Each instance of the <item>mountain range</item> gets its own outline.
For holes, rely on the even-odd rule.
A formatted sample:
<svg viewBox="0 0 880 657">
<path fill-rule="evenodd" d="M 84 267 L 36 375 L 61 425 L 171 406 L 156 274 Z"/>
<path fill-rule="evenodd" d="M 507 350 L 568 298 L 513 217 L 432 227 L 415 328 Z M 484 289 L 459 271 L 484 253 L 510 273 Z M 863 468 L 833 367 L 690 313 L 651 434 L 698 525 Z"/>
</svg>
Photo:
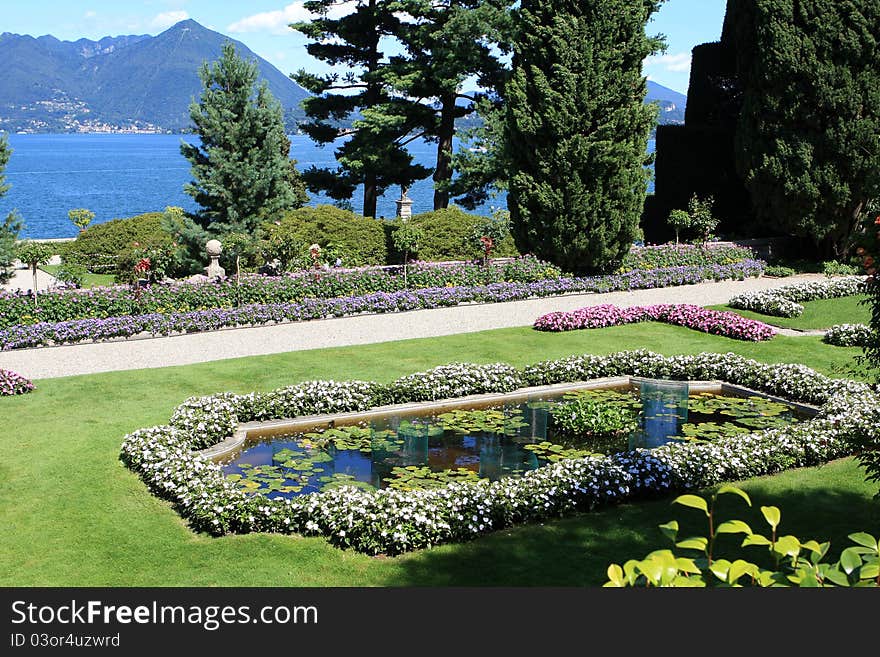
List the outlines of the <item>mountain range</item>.
<svg viewBox="0 0 880 657">
<path fill-rule="evenodd" d="M 202 87 L 198 71 L 203 62 L 216 60 L 229 37 L 204 27 L 194 20 L 184 20 L 158 35 L 129 35 L 90 40 L 62 41 L 50 35 L 37 37 L 7 33 L 0 34 L 0 61 L 4 62 L 0 85 L 0 132 L 188 132 L 191 126 L 188 110 L 190 102 L 200 96 Z M 242 43 L 233 40 L 241 56 L 256 62 L 259 74 L 284 108 L 286 127 L 291 134 L 297 131 L 297 123 L 306 118 L 300 104 L 309 93 L 268 62 L 255 54 Z M 660 123 L 683 123 L 686 96 L 649 81 L 647 102 L 657 101 L 661 108 Z"/>
</svg>

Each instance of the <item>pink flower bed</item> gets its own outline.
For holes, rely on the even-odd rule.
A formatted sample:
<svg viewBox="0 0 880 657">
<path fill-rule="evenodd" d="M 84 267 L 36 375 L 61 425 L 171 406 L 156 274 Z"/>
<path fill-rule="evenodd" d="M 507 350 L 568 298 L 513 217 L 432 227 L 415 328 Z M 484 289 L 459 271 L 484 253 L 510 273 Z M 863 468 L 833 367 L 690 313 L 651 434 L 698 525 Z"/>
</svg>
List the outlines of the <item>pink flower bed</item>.
<svg viewBox="0 0 880 657">
<path fill-rule="evenodd" d="M 34 389 L 33 383 L 15 372 L 3 369 L 0 369 L 0 396 L 9 396 L 28 393 Z"/>
<path fill-rule="evenodd" d="M 540 317 L 535 321 L 534 328 L 543 331 L 563 331 L 614 326 L 645 321 L 655 321 L 673 324 L 713 334 L 740 340 L 761 341 L 771 339 L 777 333 L 772 327 L 761 322 L 745 318 L 735 313 L 710 310 L 699 306 L 687 304 L 664 304 L 623 308 L 608 304 L 582 308 L 568 312 L 554 312 Z"/>
</svg>

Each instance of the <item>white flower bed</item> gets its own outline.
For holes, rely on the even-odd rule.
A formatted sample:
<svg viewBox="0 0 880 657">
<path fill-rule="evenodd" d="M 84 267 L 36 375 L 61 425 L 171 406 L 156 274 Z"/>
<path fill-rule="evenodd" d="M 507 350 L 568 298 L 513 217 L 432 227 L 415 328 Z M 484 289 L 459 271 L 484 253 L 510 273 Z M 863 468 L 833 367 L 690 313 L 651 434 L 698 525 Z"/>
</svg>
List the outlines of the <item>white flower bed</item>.
<svg viewBox="0 0 880 657">
<path fill-rule="evenodd" d="M 372 554 L 391 554 L 474 537 L 513 524 L 544 520 L 610 503 L 676 490 L 695 489 L 723 481 L 778 472 L 788 468 L 818 464 L 851 453 L 849 438 L 880 433 L 880 398 L 868 384 L 828 378 L 802 365 L 767 365 L 732 354 L 713 354 L 666 357 L 646 351 L 631 351 L 602 356 L 587 355 L 535 364 L 520 371 L 505 365 L 451 365 L 404 377 L 387 386 L 365 382 L 309 382 L 265 394 L 223 395 L 187 400 L 175 413 L 175 426 L 152 427 L 129 434 L 123 441 L 121 459 L 140 475 L 154 493 L 170 500 L 195 529 L 217 535 L 252 532 L 274 532 L 324 536 L 330 543 Z M 726 380 L 798 401 L 823 405 L 818 418 L 788 427 L 728 438 L 709 443 L 673 443 L 652 451 L 640 450 L 611 456 L 567 460 L 541 467 L 518 478 L 453 484 L 440 489 L 412 491 L 362 491 L 349 486 L 290 499 L 271 499 L 247 494 L 225 478 L 220 467 L 191 452 L 207 442 L 199 427 L 204 424 L 213 437 L 228 426 L 230 407 L 238 422 L 265 417 L 276 409 L 288 415 L 361 409 L 387 402 L 437 399 L 448 390 L 457 395 L 509 391 L 518 386 L 575 381 L 622 374 L 657 378 Z"/>
<path fill-rule="evenodd" d="M 856 295 L 864 292 L 864 277 L 852 276 L 800 283 L 769 290 L 751 292 L 733 297 L 729 303 L 730 307 L 752 311 L 767 315 L 786 317 L 798 317 L 805 311 L 800 302 Z"/>
<path fill-rule="evenodd" d="M 831 327 L 824 335 L 823 341 L 829 344 L 837 346 L 854 347 L 861 347 L 867 345 L 871 338 L 872 334 L 872 330 L 869 326 L 862 324 L 843 324 Z"/>
</svg>

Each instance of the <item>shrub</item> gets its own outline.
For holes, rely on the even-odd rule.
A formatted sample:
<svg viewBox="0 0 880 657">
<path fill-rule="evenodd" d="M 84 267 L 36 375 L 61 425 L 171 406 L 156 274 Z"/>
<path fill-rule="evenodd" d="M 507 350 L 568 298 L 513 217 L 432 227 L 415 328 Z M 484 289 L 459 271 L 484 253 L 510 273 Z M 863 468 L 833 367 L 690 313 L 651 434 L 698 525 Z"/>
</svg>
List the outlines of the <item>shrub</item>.
<svg viewBox="0 0 880 657">
<path fill-rule="evenodd" d="M 836 261 L 827 261 L 822 263 L 822 272 L 828 276 L 844 276 L 859 275 L 863 272 L 859 266 Z"/>
<path fill-rule="evenodd" d="M 161 246 L 170 246 L 173 241 L 172 237 L 163 227 L 162 222 L 164 214 L 160 212 L 152 212 L 125 219 L 115 219 L 108 222 L 94 225 L 79 233 L 75 240 L 65 244 L 62 250 L 62 259 L 67 262 L 84 266 L 92 273 L 104 274 L 117 272 L 119 259 L 132 251 L 136 242 L 142 247 Z"/>
<path fill-rule="evenodd" d="M 71 286 L 78 287 L 82 286 L 86 275 L 89 272 L 85 266 L 71 262 L 64 262 L 56 269 L 53 275 L 58 280 Z"/>
<path fill-rule="evenodd" d="M 629 253 L 625 256 L 619 271 L 623 272 L 635 270 L 649 270 L 664 267 L 699 266 L 724 265 L 734 264 L 755 258 L 754 252 L 746 247 L 710 245 L 706 248 L 690 245 L 668 245 L 632 247 Z"/>
<path fill-rule="evenodd" d="M 788 277 L 797 274 L 796 270 L 791 267 L 778 265 L 767 266 L 764 273 L 768 276 L 779 277 Z"/>
<path fill-rule="evenodd" d="M 863 324 L 843 324 L 833 326 L 827 331 L 823 337 L 823 341 L 831 345 L 849 347 L 863 347 L 869 344 L 872 336 L 872 328 Z"/>
<path fill-rule="evenodd" d="M 340 256 L 344 267 L 357 267 L 367 265 L 385 265 L 388 259 L 384 223 L 380 220 L 358 215 L 350 211 L 329 205 L 319 205 L 315 207 L 304 207 L 288 212 L 279 223 L 266 223 L 262 227 L 268 241 L 277 240 L 305 245 L 306 250 L 309 244 L 317 243 L 321 246 L 322 254 L 331 265 Z"/>
<path fill-rule="evenodd" d="M 33 383 L 24 377 L 10 370 L 0 369 L 0 396 L 10 396 L 28 393 L 35 389 Z"/>
<path fill-rule="evenodd" d="M 682 495 L 672 502 L 704 513 L 708 523 L 708 535 L 678 540 L 679 523 L 674 520 L 659 526 L 663 534 L 679 549 L 698 554 L 695 558 L 676 555 L 671 549 L 651 552 L 643 561 L 629 560 L 622 566 L 613 563 L 607 570 L 609 580 L 605 587 L 735 587 L 746 586 L 769 587 L 847 587 L 880 586 L 880 540 L 861 531 L 848 536 L 856 545 L 845 549 L 837 562 L 827 563 L 824 559 L 831 545 L 814 540 L 802 541 L 793 535 L 779 535 L 778 529 L 782 513 L 776 506 L 761 506 L 761 512 L 770 530 L 769 536 L 753 532 L 748 524 L 738 518 L 718 523 L 715 507 L 718 496 L 724 494 L 736 495 L 752 507 L 750 496 L 739 488 L 727 484 L 713 494 L 708 502 L 698 495 Z M 718 558 L 716 543 L 718 537 L 725 534 L 745 535 L 740 547 L 766 548 L 773 563 L 773 571 L 741 558 L 740 554 L 731 554 L 729 558 Z"/>
<path fill-rule="evenodd" d="M 479 241 L 474 238 L 475 232 L 487 222 L 485 217 L 468 213 L 456 206 L 416 215 L 409 220 L 415 225 L 423 229 L 424 235 L 419 244 L 418 259 L 430 261 L 471 260 L 483 257 L 484 251 Z M 494 257 L 514 256 L 519 255 L 512 238 L 509 234 L 493 247 Z"/>
</svg>

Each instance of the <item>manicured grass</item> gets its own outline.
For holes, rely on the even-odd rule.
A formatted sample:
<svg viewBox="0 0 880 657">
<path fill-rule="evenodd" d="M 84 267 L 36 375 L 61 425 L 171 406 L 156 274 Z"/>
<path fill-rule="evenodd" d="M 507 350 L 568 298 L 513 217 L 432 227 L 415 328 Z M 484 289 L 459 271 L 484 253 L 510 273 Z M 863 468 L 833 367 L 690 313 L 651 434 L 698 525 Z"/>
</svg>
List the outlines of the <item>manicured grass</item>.
<svg viewBox="0 0 880 657">
<path fill-rule="evenodd" d="M 826 346 L 816 338 L 776 338 L 766 343 L 746 343 L 661 324 L 645 324 L 554 334 L 519 328 L 420 340 L 282 354 L 177 367 L 37 381 L 37 391 L 27 396 L 0 399 L 0 517 L 4 529 L 0 554 L 0 585 L 214 586 L 600 585 L 609 563 L 639 557 L 664 544 L 656 525 L 689 512 L 669 507 L 669 499 L 611 508 L 554 522 L 502 531 L 468 544 L 444 546 L 395 558 L 378 559 L 332 548 L 322 539 L 267 535 L 233 536 L 215 539 L 192 532 L 167 503 L 152 496 L 141 481 L 117 460 L 122 437 L 133 429 L 165 423 L 174 407 L 189 396 L 225 391 L 266 390 L 312 378 L 391 380 L 397 376 L 451 361 L 528 363 L 585 352 L 606 353 L 623 349 L 645 348 L 667 354 L 730 351 L 769 362 L 802 362 L 828 374 L 842 375 L 859 350 Z M 838 545 L 846 533 L 862 529 L 876 532 L 878 505 L 870 499 L 875 487 L 863 483 L 863 472 L 849 459 L 825 467 L 801 470 L 745 483 L 757 503 L 782 506 L 784 531 L 806 538 L 832 538 Z"/>
<path fill-rule="evenodd" d="M 111 274 L 100 274 L 86 273 L 84 276 L 82 287 L 87 288 L 113 285 L 115 282 L 115 276 Z M 60 265 L 41 265 L 39 268 L 49 274 L 54 275 L 60 267 Z"/>
<path fill-rule="evenodd" d="M 861 302 L 867 299 L 867 295 L 854 296 L 812 301 L 803 303 L 804 313 L 799 317 L 787 318 L 765 315 L 750 311 L 733 308 L 727 305 L 709 306 L 717 310 L 732 311 L 745 317 L 780 327 L 804 330 L 815 329 L 827 329 L 836 324 L 853 323 L 860 323 L 867 324 L 870 320 L 870 308 Z"/>
</svg>

